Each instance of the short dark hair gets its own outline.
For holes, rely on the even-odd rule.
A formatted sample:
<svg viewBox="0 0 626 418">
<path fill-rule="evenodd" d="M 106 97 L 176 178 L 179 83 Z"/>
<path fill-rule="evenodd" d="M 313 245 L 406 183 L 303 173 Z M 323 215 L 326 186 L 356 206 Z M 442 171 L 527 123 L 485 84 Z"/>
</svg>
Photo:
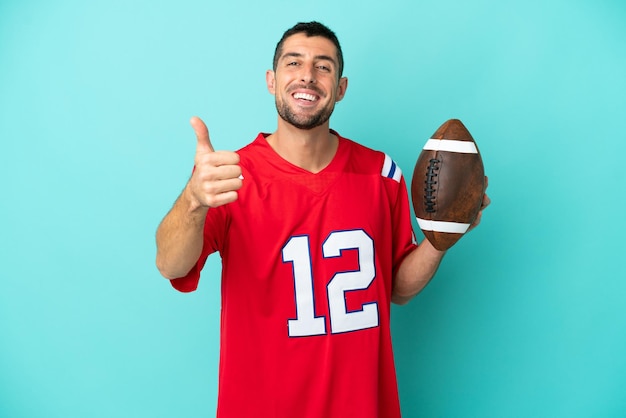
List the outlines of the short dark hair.
<svg viewBox="0 0 626 418">
<path fill-rule="evenodd" d="M 273 70 L 276 70 L 279 58 L 282 54 L 283 45 L 286 39 L 291 36 L 299 33 L 303 33 L 308 37 L 320 36 L 329 40 L 335 45 L 337 51 L 338 67 L 338 74 L 340 79 L 342 77 L 344 64 L 342 50 L 338 39 L 335 33 L 326 26 L 316 21 L 310 22 L 302 22 L 298 23 L 294 26 L 286 31 L 276 46 L 273 61 Z"/>
</svg>

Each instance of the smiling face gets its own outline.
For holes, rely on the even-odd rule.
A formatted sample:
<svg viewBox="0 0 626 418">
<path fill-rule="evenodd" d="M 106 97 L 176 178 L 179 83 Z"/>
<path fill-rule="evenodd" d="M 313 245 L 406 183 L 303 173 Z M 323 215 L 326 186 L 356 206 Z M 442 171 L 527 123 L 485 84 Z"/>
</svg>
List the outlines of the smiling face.
<svg viewBox="0 0 626 418">
<path fill-rule="evenodd" d="M 277 111 L 282 120 L 300 129 L 309 130 L 327 123 L 334 109 L 335 103 L 339 101 L 344 97 L 347 86 L 347 78 L 340 78 L 336 46 L 329 40 L 320 36 L 309 37 L 303 33 L 298 33 L 285 39 L 281 54 L 278 58 L 275 71 L 268 71 L 266 77 L 268 89 L 275 97 Z"/>
</svg>

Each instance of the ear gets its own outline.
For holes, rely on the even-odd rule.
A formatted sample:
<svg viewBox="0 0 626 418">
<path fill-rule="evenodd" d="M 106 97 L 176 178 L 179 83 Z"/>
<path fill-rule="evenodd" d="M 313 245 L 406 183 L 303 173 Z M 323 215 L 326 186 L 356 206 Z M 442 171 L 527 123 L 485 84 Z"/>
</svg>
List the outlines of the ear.
<svg viewBox="0 0 626 418">
<path fill-rule="evenodd" d="M 341 101 L 344 97 L 345 96 L 348 85 L 348 81 L 347 77 L 343 77 L 339 79 L 338 87 L 336 101 L 337 102 Z"/>
<path fill-rule="evenodd" d="M 270 70 L 266 70 L 266 82 L 268 90 L 272 95 L 275 95 L 275 75 L 274 71 Z"/>
</svg>

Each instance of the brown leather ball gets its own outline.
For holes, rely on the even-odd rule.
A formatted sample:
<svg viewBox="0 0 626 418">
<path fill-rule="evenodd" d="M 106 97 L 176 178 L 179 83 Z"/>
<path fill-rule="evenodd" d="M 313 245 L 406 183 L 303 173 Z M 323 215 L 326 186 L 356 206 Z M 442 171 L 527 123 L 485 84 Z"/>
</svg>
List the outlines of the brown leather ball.
<svg viewBox="0 0 626 418">
<path fill-rule="evenodd" d="M 450 119 L 440 126 L 424 146 L 415 165 L 411 186 L 412 203 L 420 229 L 435 248 L 442 251 L 448 249 L 458 241 L 467 231 L 480 210 L 485 189 L 484 168 L 481 155 L 472 136 L 460 120 Z"/>
</svg>

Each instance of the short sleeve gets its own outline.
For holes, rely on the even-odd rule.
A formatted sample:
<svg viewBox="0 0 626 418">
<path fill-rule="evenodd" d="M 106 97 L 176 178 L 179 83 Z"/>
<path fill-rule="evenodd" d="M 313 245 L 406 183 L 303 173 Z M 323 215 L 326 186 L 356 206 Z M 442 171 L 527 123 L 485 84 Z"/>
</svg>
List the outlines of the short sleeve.
<svg viewBox="0 0 626 418">
<path fill-rule="evenodd" d="M 201 272 L 209 255 L 213 253 L 222 251 L 229 224 L 229 216 L 228 205 L 216 208 L 208 209 L 203 232 L 203 250 L 197 262 L 187 274 L 183 277 L 170 280 L 171 285 L 177 290 L 184 293 L 195 291 L 199 283 Z"/>
</svg>

